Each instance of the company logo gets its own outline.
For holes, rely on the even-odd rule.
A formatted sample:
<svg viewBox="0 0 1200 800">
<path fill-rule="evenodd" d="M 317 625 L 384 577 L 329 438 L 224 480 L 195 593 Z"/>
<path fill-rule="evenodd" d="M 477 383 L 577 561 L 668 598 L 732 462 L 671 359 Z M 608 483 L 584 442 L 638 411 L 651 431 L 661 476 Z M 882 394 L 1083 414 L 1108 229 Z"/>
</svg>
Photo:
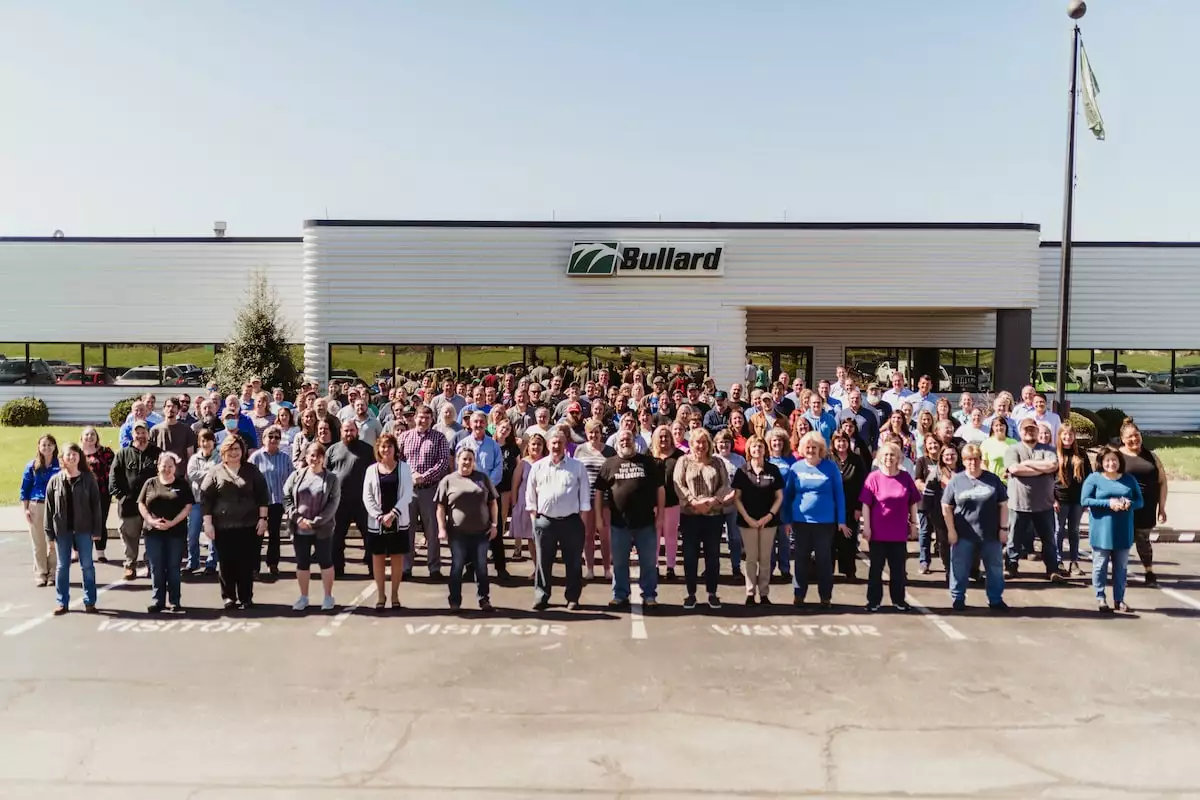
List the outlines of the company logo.
<svg viewBox="0 0 1200 800">
<path fill-rule="evenodd" d="M 612 275 L 616 269 L 621 256 L 618 250 L 619 242 L 576 242 L 573 246 L 567 272 L 570 275 Z"/>
<path fill-rule="evenodd" d="M 679 243 L 656 242 L 574 242 L 567 270 L 568 275 L 602 276 L 619 275 L 692 276 L 723 276 L 722 259 L 725 244 L 721 242 Z"/>
</svg>

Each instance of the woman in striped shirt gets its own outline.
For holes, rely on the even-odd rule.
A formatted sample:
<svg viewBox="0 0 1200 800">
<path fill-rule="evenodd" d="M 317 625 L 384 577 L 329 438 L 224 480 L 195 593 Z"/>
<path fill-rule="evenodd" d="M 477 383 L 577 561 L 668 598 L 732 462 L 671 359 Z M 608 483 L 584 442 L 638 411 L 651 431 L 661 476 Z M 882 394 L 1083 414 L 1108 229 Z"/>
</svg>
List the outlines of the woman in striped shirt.
<svg viewBox="0 0 1200 800">
<path fill-rule="evenodd" d="M 595 539 L 600 538 L 600 550 L 605 579 L 611 579 L 611 564 L 610 531 L 607 506 L 603 504 L 593 505 L 592 509 L 583 513 L 585 529 L 584 563 L 585 577 L 590 580 L 595 578 Z M 588 421 L 585 426 L 587 441 L 576 448 L 574 458 L 582 462 L 588 475 L 590 493 L 593 488 L 601 467 L 607 459 L 616 455 L 615 449 L 605 443 L 603 425 L 595 419 Z"/>
</svg>

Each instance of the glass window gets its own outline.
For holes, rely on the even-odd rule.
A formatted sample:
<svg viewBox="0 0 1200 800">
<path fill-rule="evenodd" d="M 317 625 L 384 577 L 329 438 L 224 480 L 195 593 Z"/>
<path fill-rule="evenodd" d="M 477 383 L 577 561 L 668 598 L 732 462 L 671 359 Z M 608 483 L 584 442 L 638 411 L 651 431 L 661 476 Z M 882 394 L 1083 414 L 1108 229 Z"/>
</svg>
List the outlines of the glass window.
<svg viewBox="0 0 1200 800">
<path fill-rule="evenodd" d="M 456 345 L 397 345 L 395 349 L 396 357 L 395 369 L 399 372 L 415 374 L 422 374 L 430 370 L 453 373 L 458 372 L 458 353 Z"/>
<path fill-rule="evenodd" d="M 362 379 L 371 384 L 378 374 L 390 375 L 393 367 L 392 346 L 385 344 L 339 344 L 330 346 L 330 377 L 342 380 Z"/>
<path fill-rule="evenodd" d="M 907 377 L 911 370 L 912 352 L 910 348 L 891 348 L 855 347 L 845 349 L 846 363 L 862 382 L 868 383 L 874 381 L 885 385 L 890 382 L 892 372 L 899 370 Z"/>
<path fill-rule="evenodd" d="M 141 386 L 158 386 L 161 381 L 159 354 L 158 345 L 134 344 L 106 344 L 105 348 L 106 366 L 118 385 Z"/>
<path fill-rule="evenodd" d="M 677 366 L 682 366 L 683 370 L 690 373 L 708 373 L 708 347 L 657 347 L 657 373 L 665 375 L 674 371 Z M 644 360 L 639 354 L 647 348 L 636 348 L 634 359 L 640 362 Z"/>
<path fill-rule="evenodd" d="M 29 343 L 29 357 L 32 363 L 38 367 L 40 382 L 45 380 L 45 370 L 41 368 L 42 363 L 50 370 L 56 383 L 63 380 L 70 373 L 75 372 L 71 381 L 64 381 L 64 385 L 77 385 L 77 382 L 82 382 L 81 370 L 82 364 L 82 345 L 77 343 L 73 344 L 63 343 Z"/>
<path fill-rule="evenodd" d="M 1171 371 L 1171 350 L 1121 350 L 1117 352 L 1115 391 L 1130 393 L 1149 393 L 1154 391 L 1153 383 L 1169 391 Z"/>
<path fill-rule="evenodd" d="M 494 367 L 497 372 L 503 372 L 511 365 L 523 366 L 524 361 L 524 347 L 520 345 L 464 345 L 459 348 L 460 370 L 465 373 L 471 370 L 474 375 L 479 375 Z"/>
<path fill-rule="evenodd" d="M 213 373 L 216 350 L 216 344 L 164 344 L 161 349 L 165 383 L 189 387 L 202 387 Z"/>
<path fill-rule="evenodd" d="M 596 346 L 591 348 L 591 369 L 593 374 L 602 369 L 610 370 L 610 382 L 617 384 L 621 383 L 622 376 L 631 359 L 632 348 L 627 346 Z"/>
<path fill-rule="evenodd" d="M 106 381 L 111 383 L 116 377 L 109 371 L 105 369 L 105 359 L 104 346 L 100 344 L 85 344 L 83 354 L 83 366 L 84 372 L 96 376 L 95 380 L 102 382 Z"/>
<path fill-rule="evenodd" d="M 1174 354 L 1174 363 L 1173 388 L 1175 392 L 1188 393 L 1200 393 L 1200 350 L 1176 350 Z M 1162 389 L 1152 383 L 1151 388 L 1158 392 Z"/>
<path fill-rule="evenodd" d="M 791 392 L 791 384 L 797 376 L 805 378 L 806 386 L 813 387 L 814 377 L 811 370 L 811 348 L 794 348 L 780 351 L 779 360 L 779 375 L 771 378 L 782 377 L 783 372 L 787 374 L 788 391 Z"/>
<path fill-rule="evenodd" d="M 0 343 L 0 369 L 0 385 L 6 385 L 23 384 L 28 382 L 29 372 L 28 364 L 26 360 L 27 355 L 26 342 L 10 342 L 8 343 Z"/>
</svg>

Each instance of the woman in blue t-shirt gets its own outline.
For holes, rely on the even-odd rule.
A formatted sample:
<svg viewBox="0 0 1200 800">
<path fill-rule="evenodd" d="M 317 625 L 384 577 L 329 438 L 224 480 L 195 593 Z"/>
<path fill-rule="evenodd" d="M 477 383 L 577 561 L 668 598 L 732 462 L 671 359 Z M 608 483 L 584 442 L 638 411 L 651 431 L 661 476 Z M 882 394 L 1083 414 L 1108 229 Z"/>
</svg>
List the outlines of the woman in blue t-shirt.
<svg viewBox="0 0 1200 800">
<path fill-rule="evenodd" d="M 1115 608 L 1125 612 L 1133 610 L 1124 602 L 1129 554 L 1134 542 L 1134 512 L 1143 507 L 1143 496 L 1136 479 L 1125 472 L 1125 458 L 1119 450 L 1106 446 L 1096 459 L 1101 471 L 1090 474 L 1084 481 L 1081 492 L 1081 505 L 1089 511 L 1089 539 L 1093 553 L 1093 567 L 1092 582 L 1097 597 L 1098 609 L 1101 613 L 1112 613 L 1113 609 L 1107 604 L 1105 588 L 1108 566 L 1112 563 L 1113 599 Z"/>
<path fill-rule="evenodd" d="M 792 464 L 785 476 L 781 531 L 794 532 L 795 558 L 794 606 L 803 606 L 808 585 L 809 561 L 815 554 L 819 599 L 822 609 L 831 605 L 833 585 L 832 547 L 834 536 L 840 533 L 847 536 L 851 533 L 846 525 L 846 507 L 841 473 L 837 465 L 827 459 L 824 437 L 816 431 L 806 434 L 800 442 L 800 455 L 804 457 Z"/>
</svg>

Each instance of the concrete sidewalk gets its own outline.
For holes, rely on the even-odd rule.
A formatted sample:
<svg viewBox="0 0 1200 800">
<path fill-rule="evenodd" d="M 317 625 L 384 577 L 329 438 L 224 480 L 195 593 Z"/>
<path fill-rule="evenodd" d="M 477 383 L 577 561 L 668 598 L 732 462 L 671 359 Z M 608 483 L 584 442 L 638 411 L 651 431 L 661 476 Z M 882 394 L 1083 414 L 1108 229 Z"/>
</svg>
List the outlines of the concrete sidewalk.
<svg viewBox="0 0 1200 800">
<path fill-rule="evenodd" d="M 1167 543 L 1200 543 L 1200 481 L 1173 481 L 1170 485 L 1167 505 L 1168 523 L 1157 527 L 1152 541 Z M 28 532 L 22 506 L 11 506 L 0 506 L 0 533 Z M 110 516 L 109 529 L 116 530 L 117 523 L 114 510 Z M 1084 518 L 1084 530 L 1086 531 L 1087 514 Z"/>
</svg>

